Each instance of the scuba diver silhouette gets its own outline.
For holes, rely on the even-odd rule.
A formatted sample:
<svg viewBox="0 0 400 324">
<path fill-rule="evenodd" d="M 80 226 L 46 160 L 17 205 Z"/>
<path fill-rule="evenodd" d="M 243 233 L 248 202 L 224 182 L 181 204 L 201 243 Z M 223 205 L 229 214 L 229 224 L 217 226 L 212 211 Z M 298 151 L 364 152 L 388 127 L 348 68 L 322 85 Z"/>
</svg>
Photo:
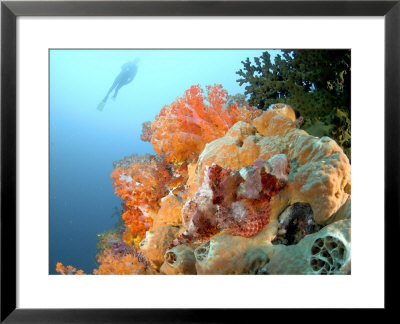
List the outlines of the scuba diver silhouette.
<svg viewBox="0 0 400 324">
<path fill-rule="evenodd" d="M 111 99 L 115 100 L 121 87 L 130 83 L 133 79 L 137 73 L 138 68 L 137 64 L 139 60 L 140 59 L 135 59 L 134 61 L 130 61 L 122 65 L 121 70 L 121 71 L 114 81 L 108 92 L 97 108 L 100 111 L 102 111 L 107 101 L 109 96 L 114 89 L 114 93 Z"/>
</svg>

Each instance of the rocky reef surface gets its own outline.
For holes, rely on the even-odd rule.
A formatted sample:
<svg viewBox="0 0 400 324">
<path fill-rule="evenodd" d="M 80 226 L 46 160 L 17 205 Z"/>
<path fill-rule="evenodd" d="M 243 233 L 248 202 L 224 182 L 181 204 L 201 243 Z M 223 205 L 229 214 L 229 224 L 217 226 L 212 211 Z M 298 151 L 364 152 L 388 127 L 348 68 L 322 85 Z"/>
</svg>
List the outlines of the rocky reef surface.
<svg viewBox="0 0 400 324">
<path fill-rule="evenodd" d="M 329 137 L 313 137 L 300 128 L 301 120 L 296 119 L 294 110 L 286 104 L 275 104 L 265 111 L 250 107 L 246 104 L 231 103 L 227 106 L 227 94 L 220 86 L 208 87 L 208 102 L 198 87 L 189 89 L 183 98 L 164 108 L 152 123 L 144 123 L 142 138 L 152 143 L 158 155 L 141 158 L 133 156 L 117 162 L 111 176 L 117 195 L 123 199 L 122 226 L 101 236 L 98 258 L 100 265 L 94 274 L 337 274 L 351 274 L 351 168 L 349 160 L 339 145 Z M 57 265 L 65 274 L 67 268 Z"/>
</svg>

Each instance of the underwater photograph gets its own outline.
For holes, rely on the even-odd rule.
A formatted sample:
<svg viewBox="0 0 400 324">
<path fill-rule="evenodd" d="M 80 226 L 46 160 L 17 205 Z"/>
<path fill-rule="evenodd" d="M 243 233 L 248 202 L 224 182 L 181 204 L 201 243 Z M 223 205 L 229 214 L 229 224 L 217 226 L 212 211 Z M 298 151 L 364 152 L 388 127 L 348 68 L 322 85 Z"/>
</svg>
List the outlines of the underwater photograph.
<svg viewBox="0 0 400 324">
<path fill-rule="evenodd" d="M 351 275 L 351 49 L 49 49 L 49 274 L 72 275 L 252 275 Z"/>
</svg>

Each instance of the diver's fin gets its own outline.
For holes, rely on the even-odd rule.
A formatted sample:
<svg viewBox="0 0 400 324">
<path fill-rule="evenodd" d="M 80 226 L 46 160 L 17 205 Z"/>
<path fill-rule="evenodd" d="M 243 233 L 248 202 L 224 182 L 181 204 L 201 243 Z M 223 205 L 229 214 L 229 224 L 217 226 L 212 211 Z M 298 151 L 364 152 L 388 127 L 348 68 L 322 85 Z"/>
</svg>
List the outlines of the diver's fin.
<svg viewBox="0 0 400 324">
<path fill-rule="evenodd" d="M 106 102 L 105 101 L 101 101 L 99 105 L 97 107 L 98 110 L 101 111 L 104 109 Z"/>
</svg>

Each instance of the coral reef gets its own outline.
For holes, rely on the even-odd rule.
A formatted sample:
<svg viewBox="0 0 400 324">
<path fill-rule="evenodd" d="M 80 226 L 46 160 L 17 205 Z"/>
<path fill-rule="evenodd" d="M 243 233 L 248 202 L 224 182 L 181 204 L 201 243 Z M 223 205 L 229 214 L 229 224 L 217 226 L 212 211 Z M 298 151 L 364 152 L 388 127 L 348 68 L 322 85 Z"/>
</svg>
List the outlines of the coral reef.
<svg viewBox="0 0 400 324">
<path fill-rule="evenodd" d="M 206 144 L 217 138 L 223 136 L 230 127 L 238 121 L 242 120 L 248 122 L 260 114 L 262 111 L 247 105 L 239 107 L 239 104 L 234 100 L 229 102 L 230 106 L 226 106 L 227 100 L 227 92 L 219 85 L 207 86 L 207 96 L 203 96 L 203 91 L 198 84 L 187 90 L 182 98 L 178 98 L 171 104 L 163 107 L 151 125 L 151 142 L 157 154 L 165 156 L 165 159 L 169 162 L 192 161 L 196 159 Z M 149 133 L 145 127 L 143 138 L 147 139 Z"/>
<path fill-rule="evenodd" d="M 280 104 L 271 108 L 253 121 L 252 125 L 241 122 L 236 124 L 221 138 L 207 144 L 197 162 L 195 178 L 191 185 L 201 184 L 196 194 L 186 203 L 182 213 L 183 222 L 190 229 L 182 236 L 187 244 L 189 235 L 197 223 L 190 223 L 188 215 L 192 215 L 194 220 L 215 213 L 215 203 L 218 207 L 217 218 L 210 217 L 209 222 L 216 221 L 217 230 L 213 224 L 209 239 L 205 237 L 206 242 L 197 247 L 195 251 L 197 273 L 202 274 L 259 273 L 316 273 L 310 271 L 311 263 L 310 259 L 307 269 L 297 270 L 294 266 L 287 271 L 283 269 L 273 271 L 272 249 L 292 249 L 297 246 L 307 250 L 302 242 L 313 235 L 322 234 L 333 227 L 322 227 L 336 220 L 347 219 L 350 211 L 349 205 L 351 189 L 349 160 L 338 145 L 327 137 L 318 139 L 297 128 L 295 115 L 290 106 Z M 227 227 L 220 226 L 220 213 L 224 214 L 225 198 L 229 206 L 236 206 L 237 200 L 254 199 L 256 203 L 261 188 L 258 175 L 255 171 L 260 165 L 283 181 L 285 185 L 269 198 L 269 225 L 255 235 L 248 237 L 232 236 Z M 255 258 L 255 262 L 245 261 L 245 255 L 255 255 L 258 253 L 269 257 Z M 338 271 L 336 266 L 332 273 L 345 273 L 349 263 L 345 261 Z M 240 219 L 229 209 L 225 214 L 234 219 Z M 280 161 L 284 155 L 287 162 L 274 165 L 273 161 Z M 250 264 L 262 264 L 262 267 L 249 269 Z M 210 174 L 215 178 L 210 186 Z M 223 235 L 217 234 L 224 228 Z M 257 204 L 248 204 L 255 208 Z M 241 178 L 234 178 L 238 173 Z M 241 213 L 248 216 L 252 213 Z M 292 261 L 295 266 L 297 261 Z"/>
<path fill-rule="evenodd" d="M 271 199 L 271 218 L 276 218 L 287 206 L 296 202 L 310 203 L 316 224 L 326 224 L 331 216 L 345 203 L 350 196 L 351 191 L 350 164 L 349 160 L 337 143 L 328 137 L 317 138 L 309 135 L 304 131 L 296 127 L 294 113 L 290 106 L 280 104 L 276 107 L 274 106 L 252 121 L 252 125 L 243 123 L 234 125 L 235 132 L 228 131 L 226 135 L 208 144 L 200 155 L 197 165 L 197 179 L 205 171 L 206 167 L 215 163 L 224 168 L 235 171 L 240 169 L 245 165 L 252 165 L 257 158 L 267 160 L 277 154 L 285 154 L 291 163 L 291 167 L 287 184 L 280 192 L 278 199 Z"/>
<path fill-rule="evenodd" d="M 208 86 L 206 97 L 199 86 L 192 86 L 183 97 L 164 107 L 154 121 L 144 123 L 141 139 L 152 143 L 157 156 L 143 156 L 133 155 L 116 162 L 111 176 L 116 195 L 122 199 L 121 223 L 115 228 L 98 235 L 98 256 L 99 268 L 94 270 L 94 274 L 344 274 L 350 273 L 350 254 L 351 168 L 349 159 L 338 144 L 329 137 L 314 137 L 299 128 L 305 119 L 296 117 L 294 110 L 288 104 L 274 104 L 266 111 L 261 111 L 248 105 L 241 96 L 228 97 L 220 85 Z M 56 271 L 62 274 L 83 274 L 71 266 L 65 267 L 59 262 Z"/>
</svg>

